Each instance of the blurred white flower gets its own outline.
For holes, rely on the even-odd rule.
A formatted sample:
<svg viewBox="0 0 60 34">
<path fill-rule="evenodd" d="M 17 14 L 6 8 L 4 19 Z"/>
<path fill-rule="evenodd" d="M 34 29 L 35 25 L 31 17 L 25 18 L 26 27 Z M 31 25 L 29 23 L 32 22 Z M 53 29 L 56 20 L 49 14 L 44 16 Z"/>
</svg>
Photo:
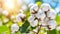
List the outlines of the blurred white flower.
<svg viewBox="0 0 60 34">
<path fill-rule="evenodd" d="M 57 26 L 56 30 L 60 31 L 60 26 Z"/>
<path fill-rule="evenodd" d="M 30 16 L 28 19 L 29 22 L 33 22 L 35 18 L 34 16 Z"/>
<path fill-rule="evenodd" d="M 42 9 L 41 7 L 42 11 L 46 11 L 50 10 L 51 7 L 50 6 L 48 3 L 44 3 L 41 5 Z"/>
<path fill-rule="evenodd" d="M 2 13 L 3 15 L 8 16 L 8 14 L 9 14 L 7 10 L 4 10 Z"/>
<path fill-rule="evenodd" d="M 35 4 L 31 7 L 33 7 L 33 10 L 38 11 L 38 6 L 39 5 Z"/>
<path fill-rule="evenodd" d="M 33 14 L 38 12 L 38 8 L 37 4 L 35 4 L 31 7 L 30 8 L 30 13 Z"/>
<path fill-rule="evenodd" d="M 34 16 L 30 16 L 28 19 L 29 22 L 32 27 L 33 27 L 37 26 L 38 22 L 37 18 L 35 21 L 34 19 L 36 18 Z"/>
<path fill-rule="evenodd" d="M 47 12 L 47 17 L 50 17 L 50 19 L 55 19 L 56 15 L 56 14 L 55 10 L 51 10 Z"/>
<path fill-rule="evenodd" d="M 2 21 L 5 23 L 7 23 L 9 20 L 10 19 L 6 18 Z"/>
<path fill-rule="evenodd" d="M 45 13 L 39 9 L 38 14 L 37 12 L 36 17 L 41 19 L 42 20 L 46 17 Z"/>
<path fill-rule="evenodd" d="M 41 21 L 40 22 L 42 26 L 46 26 L 46 24 L 43 20 Z"/>
<path fill-rule="evenodd" d="M 19 30 L 19 26 L 16 24 L 12 24 L 11 27 L 11 31 L 14 32 L 18 31 Z"/>
<path fill-rule="evenodd" d="M 47 16 L 44 20 L 45 24 L 46 22 L 46 25 L 49 20 L 49 18 Z"/>
<path fill-rule="evenodd" d="M 27 16 L 25 14 L 19 13 L 16 17 L 17 22 L 18 21 L 22 21 L 22 19 L 23 19 Z"/>
<path fill-rule="evenodd" d="M 30 22 L 30 24 L 33 28 L 34 27 L 38 25 L 38 20 L 37 19 L 32 22 Z"/>
<path fill-rule="evenodd" d="M 51 29 L 50 30 L 52 30 L 56 28 L 56 21 L 54 20 L 49 20 L 47 24 L 47 26 L 48 24 Z M 49 30 L 48 28 L 46 29 Z"/>
</svg>

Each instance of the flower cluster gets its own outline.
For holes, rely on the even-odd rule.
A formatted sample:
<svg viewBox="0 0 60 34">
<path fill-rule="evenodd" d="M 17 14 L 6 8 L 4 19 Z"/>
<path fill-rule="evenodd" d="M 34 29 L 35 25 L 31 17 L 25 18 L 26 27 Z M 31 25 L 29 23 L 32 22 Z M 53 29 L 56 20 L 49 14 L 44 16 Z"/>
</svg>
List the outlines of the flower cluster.
<svg viewBox="0 0 60 34">
<path fill-rule="evenodd" d="M 0 18 L 0 26 L 2 26 L 4 23 L 7 27 L 10 27 L 11 30 L 11 34 L 14 34 L 19 31 L 19 27 L 20 25 L 18 25 L 18 23 L 23 22 L 24 19 L 25 19 L 26 15 L 23 13 L 23 10 L 21 9 L 18 11 L 18 14 L 16 14 L 16 16 L 12 15 L 9 16 L 9 13 L 8 10 L 4 10 L 2 8 L 0 8 L 0 17 L 2 15 L 4 16 L 2 18 Z M 8 24 L 10 21 L 12 21 L 11 23 L 13 24 L 10 25 L 10 24 Z M 8 18 L 8 16 L 10 17 Z M 13 20 L 13 21 L 12 20 Z"/>
<path fill-rule="evenodd" d="M 23 21 L 25 19 L 26 15 L 22 13 L 24 12 L 22 11 L 24 10 L 20 9 L 18 14 L 16 15 L 16 19 L 19 23 L 19 21 Z"/>
<path fill-rule="evenodd" d="M 11 28 L 12 34 L 14 34 L 14 33 L 19 31 L 19 27 L 17 23 L 18 22 L 20 22 L 24 20 L 26 16 L 27 15 L 23 14 L 23 10 L 21 9 L 20 9 L 18 14 L 16 16 L 16 20 L 14 20 L 14 24 L 12 24 Z"/>
<path fill-rule="evenodd" d="M 40 6 L 42 7 L 40 8 L 35 4 L 31 4 L 29 5 L 30 9 L 30 17 L 28 19 L 29 22 L 32 27 L 38 26 L 38 23 L 42 23 L 40 24 L 43 28 L 44 26 L 47 30 L 51 30 L 55 29 L 56 25 L 56 23 L 55 18 L 56 14 L 55 10 L 51 9 L 50 5 L 48 3 L 44 3 Z"/>
</svg>

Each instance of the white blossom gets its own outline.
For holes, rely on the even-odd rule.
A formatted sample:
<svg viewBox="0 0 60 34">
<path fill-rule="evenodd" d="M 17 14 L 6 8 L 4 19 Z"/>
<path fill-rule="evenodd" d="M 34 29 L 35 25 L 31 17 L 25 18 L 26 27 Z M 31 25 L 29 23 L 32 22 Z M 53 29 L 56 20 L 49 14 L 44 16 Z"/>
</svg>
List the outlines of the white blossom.
<svg viewBox="0 0 60 34">
<path fill-rule="evenodd" d="M 12 32 L 15 32 L 19 30 L 19 26 L 16 24 L 12 24 L 11 29 Z"/>
<path fill-rule="evenodd" d="M 33 7 L 33 10 L 38 11 L 38 7 L 36 3 L 35 5 L 31 6 Z"/>
<path fill-rule="evenodd" d="M 46 11 L 50 10 L 51 7 L 50 6 L 48 3 L 44 3 L 41 5 L 42 9 L 41 7 L 42 11 Z"/>
<path fill-rule="evenodd" d="M 56 21 L 54 20 L 56 16 L 56 13 L 54 9 L 53 11 L 48 3 L 44 3 L 41 5 L 41 9 L 40 10 L 36 4 L 35 6 L 35 4 L 30 7 L 30 15 L 31 15 L 28 19 L 29 22 L 32 27 L 38 26 L 37 25 L 39 20 L 40 22 L 39 26 L 40 25 L 42 25 L 42 27 L 46 28 L 47 31 L 50 27 L 51 29 L 49 30 L 52 30 L 56 28 Z M 49 24 L 49 28 L 47 27 Z M 44 12 L 47 11 L 46 13 Z M 34 29 L 33 31 L 35 31 Z M 35 19 L 36 18 L 38 19 Z"/>
<path fill-rule="evenodd" d="M 30 9 L 30 13 L 32 14 L 33 13 L 38 12 L 38 7 L 35 3 Z"/>
<path fill-rule="evenodd" d="M 35 18 L 34 16 L 30 16 L 28 19 L 29 22 L 33 22 Z"/>
<path fill-rule="evenodd" d="M 25 14 L 19 13 L 16 17 L 17 22 L 18 21 L 22 21 L 22 19 L 23 19 L 27 16 Z"/>
<path fill-rule="evenodd" d="M 51 29 L 50 30 L 52 30 L 56 28 L 56 21 L 54 20 L 49 20 L 47 24 L 47 26 L 48 24 Z M 48 28 L 46 29 L 49 30 Z"/>
<path fill-rule="evenodd" d="M 50 20 L 49 19 L 47 16 L 44 20 L 45 24 L 46 23 Z"/>
<path fill-rule="evenodd" d="M 8 16 L 8 14 L 9 14 L 7 10 L 4 10 L 2 13 L 3 15 Z"/>
<path fill-rule="evenodd" d="M 37 19 L 35 20 L 29 24 L 33 27 L 34 27 L 38 25 L 38 20 Z"/>
<path fill-rule="evenodd" d="M 56 15 L 56 12 L 53 10 L 51 10 L 47 12 L 47 17 L 50 17 L 50 19 L 55 19 Z"/>
<path fill-rule="evenodd" d="M 28 19 L 29 22 L 32 27 L 33 27 L 37 26 L 38 22 L 37 18 L 35 21 L 34 19 L 36 18 L 34 16 L 30 16 Z"/>
<path fill-rule="evenodd" d="M 37 26 L 38 22 L 37 18 L 36 20 L 35 20 L 31 18 L 28 19 L 28 20 L 31 26 L 33 27 Z"/>
<path fill-rule="evenodd" d="M 46 16 L 45 13 L 43 11 L 42 12 L 40 8 L 38 12 L 36 15 L 36 16 L 39 20 L 39 17 L 42 21 Z"/>
</svg>

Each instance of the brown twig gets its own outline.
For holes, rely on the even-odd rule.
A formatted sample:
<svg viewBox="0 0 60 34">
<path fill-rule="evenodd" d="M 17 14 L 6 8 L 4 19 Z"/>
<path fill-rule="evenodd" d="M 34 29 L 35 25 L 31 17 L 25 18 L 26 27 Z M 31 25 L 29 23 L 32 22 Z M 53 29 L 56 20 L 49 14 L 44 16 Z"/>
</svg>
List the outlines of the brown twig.
<svg viewBox="0 0 60 34">
<path fill-rule="evenodd" d="M 40 29 L 41 31 L 41 26 L 42 26 L 41 24 L 39 27 L 38 25 L 38 30 L 36 34 L 39 34 Z"/>
</svg>

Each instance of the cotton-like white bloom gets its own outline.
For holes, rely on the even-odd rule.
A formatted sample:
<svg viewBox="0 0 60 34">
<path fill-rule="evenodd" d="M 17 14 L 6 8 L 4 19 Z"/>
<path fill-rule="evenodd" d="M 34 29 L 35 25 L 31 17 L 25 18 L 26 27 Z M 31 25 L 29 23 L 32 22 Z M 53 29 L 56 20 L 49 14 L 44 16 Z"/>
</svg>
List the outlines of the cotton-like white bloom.
<svg viewBox="0 0 60 34">
<path fill-rule="evenodd" d="M 56 21 L 54 20 L 49 20 L 47 24 L 48 26 L 49 24 L 49 28 L 52 28 L 50 30 L 52 30 L 56 28 Z M 46 29 L 49 30 L 48 28 Z"/>
<path fill-rule="evenodd" d="M 28 19 L 29 22 L 33 22 L 35 18 L 34 16 L 30 16 Z"/>
<path fill-rule="evenodd" d="M 33 27 L 37 26 L 38 22 L 37 18 L 35 21 L 34 19 L 36 18 L 34 16 L 30 16 L 28 19 L 29 22 L 32 27 Z"/>
<path fill-rule="evenodd" d="M 11 29 L 12 32 L 15 32 L 19 30 L 19 26 L 16 24 L 12 24 Z"/>
<path fill-rule="evenodd" d="M 38 22 L 37 18 L 35 21 L 34 19 L 36 18 L 34 16 L 30 16 L 28 20 L 31 26 L 33 27 L 37 26 Z"/>
<path fill-rule="evenodd" d="M 23 20 L 26 16 L 27 15 L 21 13 L 17 15 L 16 18 L 17 21 L 22 21 L 22 18 Z"/>
<path fill-rule="evenodd" d="M 35 5 L 31 6 L 33 7 L 33 10 L 38 11 L 38 7 L 36 3 Z"/>
<path fill-rule="evenodd" d="M 37 4 L 34 4 L 30 9 L 30 13 L 33 14 L 38 12 L 38 8 Z"/>
<path fill-rule="evenodd" d="M 59 31 L 60 30 L 60 26 L 59 26 L 55 29 Z"/>
<path fill-rule="evenodd" d="M 42 11 L 46 11 L 50 10 L 51 7 L 50 6 L 48 3 L 44 3 L 41 5 L 42 9 L 41 7 Z"/>
<path fill-rule="evenodd" d="M 39 20 L 39 17 L 42 21 L 46 16 L 45 14 L 42 10 L 41 12 L 41 8 L 36 15 L 36 16 Z"/>
<path fill-rule="evenodd" d="M 7 10 L 4 10 L 2 13 L 3 15 L 8 16 L 8 14 L 9 14 Z"/>
<path fill-rule="evenodd" d="M 44 20 L 45 24 L 46 22 L 46 25 L 49 20 L 49 18 L 47 16 Z"/>
<path fill-rule="evenodd" d="M 47 12 L 47 17 L 49 17 L 51 19 L 55 19 L 56 15 L 56 12 L 53 10 L 51 10 Z"/>
<path fill-rule="evenodd" d="M 7 23 L 9 20 L 10 19 L 6 18 L 2 21 L 5 23 Z"/>
<path fill-rule="evenodd" d="M 30 22 L 30 24 L 33 28 L 34 27 L 38 25 L 38 20 L 37 19 L 32 22 Z"/>
</svg>

